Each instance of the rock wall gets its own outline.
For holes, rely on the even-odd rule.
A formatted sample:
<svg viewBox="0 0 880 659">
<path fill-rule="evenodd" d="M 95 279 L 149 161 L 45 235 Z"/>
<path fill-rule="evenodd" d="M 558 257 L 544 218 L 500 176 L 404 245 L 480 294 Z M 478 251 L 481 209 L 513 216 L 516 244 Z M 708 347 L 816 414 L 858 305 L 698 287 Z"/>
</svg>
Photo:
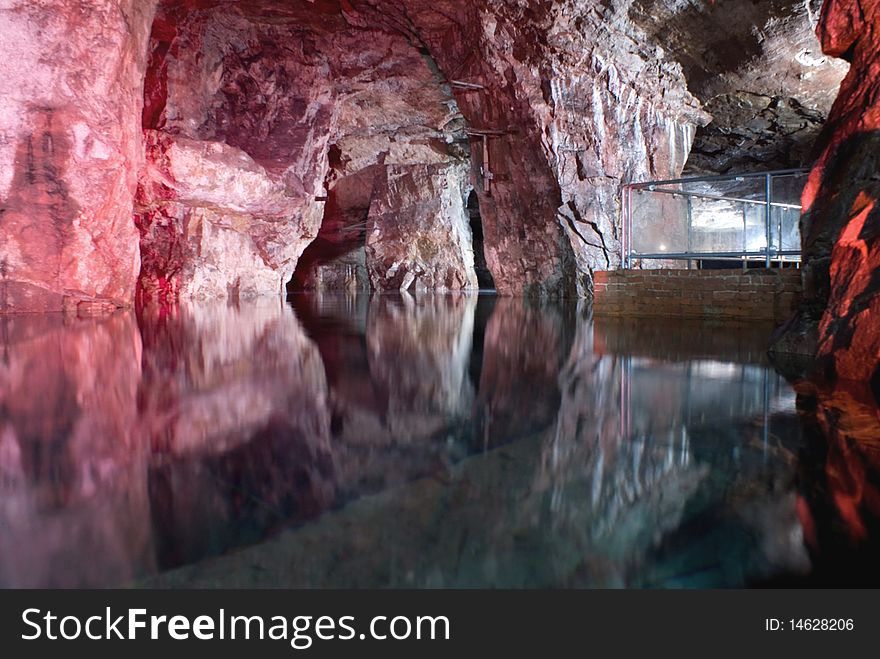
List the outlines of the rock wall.
<svg viewBox="0 0 880 659">
<path fill-rule="evenodd" d="M 841 87 L 818 146 L 819 157 L 803 194 L 802 238 L 803 242 L 805 302 L 798 317 L 777 347 L 781 351 L 817 352 L 823 374 L 831 379 L 862 380 L 876 379 L 880 342 L 880 278 L 880 244 L 878 240 L 880 221 L 880 72 L 880 3 L 875 0 L 830 0 L 824 5 L 818 30 L 824 52 L 851 61 L 851 68 Z"/>
<path fill-rule="evenodd" d="M 359 25 L 382 24 L 405 30 L 431 54 L 446 79 L 478 86 L 453 90 L 471 135 L 471 152 L 484 229 L 487 261 L 500 292 L 558 296 L 590 293 L 592 269 L 619 263 L 617 191 L 622 181 L 679 174 L 685 162 L 696 125 L 709 121 L 687 89 L 679 65 L 667 59 L 627 17 L 628 2 L 610 7 L 601 2 L 549 1 L 507 3 L 404 0 L 389 3 L 358 0 L 346 17 Z"/>
<path fill-rule="evenodd" d="M 140 124 L 147 45 L 155 4 L 149 0 L 97 0 L 87 3 L 58 0 L 36 3 L 11 0 L 0 4 L 0 253 L 0 312 L 56 311 L 83 303 L 122 307 L 132 301 L 139 264 L 137 232 L 130 218 L 140 160 Z"/>
<path fill-rule="evenodd" d="M 467 179 L 467 164 L 453 165 L 385 166 L 375 186 L 367 224 L 366 252 L 369 275 L 374 290 L 428 290 L 445 291 L 477 288 L 471 232 L 465 202 L 468 194 L 461 186 Z"/>
<path fill-rule="evenodd" d="M 687 161 L 696 130 L 710 120 L 699 99 L 719 116 L 718 135 L 784 133 L 799 149 L 821 120 L 823 100 L 836 69 L 810 50 L 804 27 L 813 20 L 815 4 L 780 0 L 739 9 L 707 8 L 693 1 L 522 0 L 500 3 L 483 0 L 341 0 L 161 1 L 154 18 L 154 2 L 91 3 L 57 0 L 36 5 L 4 3 L 4 54 L 0 135 L 0 236 L 0 307 L 6 311 L 57 309 L 84 301 L 119 306 L 131 302 L 136 276 L 143 301 L 248 296 L 280 293 L 317 235 L 316 253 L 307 255 L 301 279 L 335 287 L 363 288 L 369 271 L 375 287 L 473 288 L 472 237 L 462 209 L 472 188 L 479 196 L 486 263 L 500 292 L 553 297 L 591 294 L 593 270 L 613 268 L 619 261 L 618 188 L 624 181 L 677 176 Z M 708 139 L 702 158 L 723 160 L 732 143 Z M 414 255 L 412 233 L 424 231 L 428 249 Z M 726 41 L 720 33 L 725 21 L 741 26 Z M 405 170 L 408 192 L 388 187 Z M 382 248 L 369 241 L 378 221 Z M 758 75 L 762 57 L 773 65 L 767 75 Z M 440 190 L 439 203 L 422 206 Z M 761 82 L 741 87 L 750 75 Z"/>
<path fill-rule="evenodd" d="M 636 0 L 630 10 L 630 18 L 663 46 L 669 56 L 681 63 L 690 90 L 712 116 L 712 122 L 698 130 L 686 169 L 690 173 L 734 173 L 808 167 L 813 163 L 812 148 L 833 103 L 837 88 L 847 69 L 846 63 L 823 55 L 814 31 L 823 0 L 763 0 L 759 2 L 707 2 L 703 0 Z"/>
<path fill-rule="evenodd" d="M 322 211 L 321 196 L 327 168 L 326 153 L 333 113 L 332 96 L 325 62 L 316 48 L 288 48 L 283 44 L 294 39 L 288 17 L 277 24 L 264 22 L 248 8 L 221 3 L 165 3 L 160 9 L 153 31 L 144 121 L 148 165 L 141 174 L 136 217 L 144 257 L 139 290 L 145 300 L 190 299 L 279 294 L 292 275 L 299 256 L 318 231 Z"/>
<path fill-rule="evenodd" d="M 155 28 L 145 116 L 148 127 L 192 139 L 221 141 L 244 151 L 277 174 L 296 160 L 295 177 L 284 249 L 246 248 L 253 227 L 267 220 L 257 214 L 237 225 L 235 264 L 189 235 L 189 219 L 195 212 L 197 226 L 231 226 L 223 217 L 239 212 L 224 206 L 208 219 L 183 198 L 147 192 L 139 217 L 145 260 L 143 291 L 170 287 L 173 294 L 214 296 L 226 289 L 259 293 L 260 285 L 236 284 L 237 271 L 265 267 L 265 280 L 287 281 L 303 249 L 317 234 L 319 239 L 297 277 L 301 287 L 362 288 L 361 261 L 375 288 L 474 288 L 472 241 L 466 215 L 460 211 L 473 187 L 479 194 L 487 264 L 501 293 L 551 296 L 590 295 L 592 270 L 611 267 L 619 261 L 618 190 L 621 181 L 676 176 L 685 165 L 696 126 L 709 120 L 688 92 L 680 69 L 629 17 L 630 2 L 610 8 L 596 1 L 479 3 L 405 1 L 378 3 L 366 0 L 337 4 L 328 0 L 316 3 L 166 5 Z M 370 202 L 356 198 L 347 206 L 335 188 L 358 176 Z M 319 227 L 320 208 L 311 198 L 327 196 L 330 227 Z M 181 256 L 171 256 L 172 284 L 168 284 L 168 242 L 188 245 Z M 387 182 L 400 180 L 400 168 L 408 168 L 406 191 L 388 189 Z M 434 198 L 439 184 L 443 200 L 433 207 L 416 200 Z M 442 169 L 444 176 L 424 175 L 424 167 Z M 301 45 L 294 53 L 282 45 L 292 40 Z M 301 136 L 285 139 L 279 126 Z M 209 282 L 194 285 L 197 271 Z"/>
<path fill-rule="evenodd" d="M 314 224 L 316 215 L 304 220 L 302 196 L 292 195 L 284 180 L 256 162 L 245 152 L 221 142 L 191 140 L 156 131 L 146 131 L 145 137 L 148 163 L 140 181 L 138 213 L 135 220 L 141 234 L 142 265 L 140 291 L 144 299 L 249 297 L 278 294 L 304 246 L 304 225 Z"/>
<path fill-rule="evenodd" d="M 316 254 L 307 254 L 298 284 L 305 287 L 363 288 L 362 272 L 373 253 L 364 254 L 367 217 L 375 181 L 389 179 L 383 167 L 448 165 L 445 171 L 456 178 L 448 188 L 464 196 L 468 172 L 442 133 L 458 113 L 450 93 L 444 92 L 422 54 L 399 33 L 349 25 L 336 2 L 164 4 L 154 27 L 145 119 L 150 164 L 142 176 L 137 217 L 145 256 L 140 286 L 145 298 L 190 298 L 279 293 L 292 277 L 301 254 L 317 236 Z M 455 273 L 430 274 L 419 287 L 432 288 L 436 279 L 455 288 L 469 287 L 474 276 L 463 246 L 470 243 L 467 235 L 433 245 L 438 254 L 450 250 Z M 402 277 L 407 267 L 412 234 L 395 234 L 393 226 L 384 234 L 381 263 L 397 263 Z M 435 218 L 420 215 L 412 232 L 433 221 L 457 237 L 458 218 L 442 213 Z M 376 206 L 411 203 L 409 199 L 394 200 L 384 188 L 377 192 Z M 461 209 L 464 202 L 448 195 L 441 208 Z M 430 196 L 437 191 L 430 186 L 418 193 Z M 214 154 L 209 157 L 189 155 L 191 151 Z M 432 178 L 422 176 L 415 184 L 427 184 Z"/>
</svg>

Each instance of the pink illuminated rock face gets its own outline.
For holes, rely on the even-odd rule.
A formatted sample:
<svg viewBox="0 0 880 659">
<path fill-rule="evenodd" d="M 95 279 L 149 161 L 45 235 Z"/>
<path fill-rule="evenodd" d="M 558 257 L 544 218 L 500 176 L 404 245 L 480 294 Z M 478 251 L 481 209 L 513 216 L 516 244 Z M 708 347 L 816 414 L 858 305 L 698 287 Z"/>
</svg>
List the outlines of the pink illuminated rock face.
<svg viewBox="0 0 880 659">
<path fill-rule="evenodd" d="M 141 234 L 142 265 L 140 291 L 144 299 L 166 300 L 180 296 L 188 299 L 278 295 L 282 289 L 285 273 L 289 274 L 318 218 L 303 211 L 303 195 L 291 194 L 284 178 L 266 169 L 241 150 L 221 142 L 191 140 L 156 131 L 145 131 L 148 164 L 142 176 L 135 219 Z"/>
<path fill-rule="evenodd" d="M 615 64 L 614 39 L 648 39 L 623 13 L 591 2 L 512 3 L 504 8 L 484 3 L 428 2 L 375 3 L 364 0 L 339 4 L 328 0 L 316 3 L 165 4 L 154 27 L 144 115 L 145 127 L 180 138 L 239 148 L 285 186 L 290 206 L 276 217 L 240 207 L 234 191 L 205 200 L 186 196 L 196 169 L 180 167 L 169 185 L 145 171 L 138 215 L 144 258 L 141 287 L 147 297 L 259 293 L 287 282 L 305 247 L 318 235 L 297 277 L 300 287 L 364 288 L 368 274 L 373 289 L 475 289 L 472 240 L 465 203 L 472 188 L 479 192 L 487 264 L 501 293 L 552 296 L 589 295 L 591 270 L 612 265 L 619 259 L 617 193 L 621 180 L 676 176 L 684 166 L 696 126 L 709 120 L 687 89 L 679 66 L 647 51 L 629 52 L 624 64 Z M 251 237 L 267 222 L 281 230 L 270 248 Z"/>
<path fill-rule="evenodd" d="M 880 351 L 880 281 L 876 275 L 880 270 L 880 182 L 877 177 L 880 170 L 880 3 L 875 0 L 831 0 L 824 5 L 818 32 L 826 54 L 850 60 L 852 67 L 842 85 L 820 142 L 822 150 L 803 196 L 804 215 L 802 219 L 807 303 L 802 313 L 806 320 L 819 321 L 818 355 L 827 376 L 835 379 L 864 381 L 875 377 Z"/>
<path fill-rule="evenodd" d="M 138 269 L 137 232 L 131 221 L 132 201 L 140 159 L 140 121 L 146 52 L 154 2 L 137 0 L 98 0 L 88 3 L 54 2 L 50 3 L 6 2 L 0 10 L 0 253 L 0 312 L 56 311 L 85 302 L 121 306 L 131 303 Z"/>
<path fill-rule="evenodd" d="M 144 299 L 250 296 L 280 292 L 291 277 L 304 249 L 319 235 L 330 247 L 314 269 L 301 275 L 304 286 L 351 288 L 351 268 L 364 269 L 367 215 L 372 204 L 379 214 L 404 208 L 384 234 L 376 271 L 395 262 L 401 279 L 409 269 L 420 288 L 465 288 L 475 285 L 464 201 L 469 172 L 460 155 L 448 147 L 443 129 L 456 120 L 453 97 L 441 90 L 435 73 L 402 34 L 350 25 L 335 3 L 164 4 L 154 28 L 144 116 L 149 164 L 142 175 L 137 216 L 144 262 L 140 284 Z M 388 179 L 383 167 L 439 166 L 450 185 L 429 185 L 434 179 L 426 175 L 403 189 L 385 187 L 373 203 L 373 182 Z M 412 240 L 428 224 L 444 236 L 427 236 L 445 262 L 414 263 L 409 253 Z M 435 207 L 413 207 L 413 193 L 431 201 L 439 193 L 443 200 Z M 393 276 L 375 281 L 378 288 L 394 287 Z M 353 197 L 344 191 L 364 191 Z"/>
<path fill-rule="evenodd" d="M 834 72 L 813 56 L 802 37 L 816 3 L 787 2 L 742 11 L 743 23 L 765 26 L 769 46 L 739 53 L 746 30 L 712 36 L 728 14 L 693 1 L 618 3 L 595 0 L 518 0 L 502 3 L 454 0 L 279 0 L 91 3 L 86 10 L 67 0 L 42 5 L 12 2 L 4 10 L 0 98 L 0 311 L 41 311 L 90 303 L 97 309 L 130 303 L 138 286 L 142 301 L 278 295 L 296 273 L 302 288 L 463 289 L 475 287 L 473 244 L 465 203 L 472 189 L 480 196 L 480 263 L 486 263 L 500 292 L 555 297 L 591 294 L 591 272 L 619 263 L 619 185 L 632 180 L 677 176 L 687 161 L 696 130 L 710 120 L 697 99 L 736 105 L 743 100 L 734 94 L 766 54 L 774 69 L 746 94 L 753 102 L 767 86 L 805 100 L 811 132 L 822 117 L 819 107 Z M 744 121 L 763 134 L 768 112 L 785 125 L 775 106 L 754 112 L 717 108 L 722 133 Z M 847 40 L 845 4 L 830 2 L 825 21 L 831 53 Z M 704 66 L 694 64 L 694 43 L 718 55 Z"/>
<path fill-rule="evenodd" d="M 143 257 L 139 291 L 144 300 L 232 298 L 280 294 L 293 273 L 299 255 L 318 232 L 323 207 L 316 199 L 322 192 L 332 111 L 330 83 L 320 55 L 283 46 L 292 38 L 289 22 L 276 25 L 255 20 L 249 8 L 222 4 L 163 3 L 153 29 L 144 114 L 147 166 L 142 170 L 135 214 Z"/>
</svg>

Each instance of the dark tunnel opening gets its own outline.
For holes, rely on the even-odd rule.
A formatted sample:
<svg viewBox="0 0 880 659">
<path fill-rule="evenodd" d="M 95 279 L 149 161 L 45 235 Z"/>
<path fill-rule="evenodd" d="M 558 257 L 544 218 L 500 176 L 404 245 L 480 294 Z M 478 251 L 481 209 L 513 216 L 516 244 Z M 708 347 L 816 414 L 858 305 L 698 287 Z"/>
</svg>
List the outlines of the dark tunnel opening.
<svg viewBox="0 0 880 659">
<path fill-rule="evenodd" d="M 478 196 L 476 191 L 472 190 L 467 200 L 467 208 L 473 239 L 474 265 L 480 290 L 495 290 L 495 282 L 486 260 L 484 246 L 484 236 Z"/>
</svg>

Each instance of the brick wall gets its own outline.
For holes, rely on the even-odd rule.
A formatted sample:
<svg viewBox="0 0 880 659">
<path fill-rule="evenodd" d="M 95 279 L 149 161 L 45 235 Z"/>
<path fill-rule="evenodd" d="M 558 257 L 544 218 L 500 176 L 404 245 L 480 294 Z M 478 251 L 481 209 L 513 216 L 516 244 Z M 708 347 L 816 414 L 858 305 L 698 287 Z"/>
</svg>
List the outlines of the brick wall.
<svg viewBox="0 0 880 659">
<path fill-rule="evenodd" d="M 712 318 L 748 321 L 771 321 L 782 322 L 790 317 L 801 290 L 801 272 L 795 269 L 753 269 L 744 272 L 740 270 L 640 270 L 596 272 L 594 278 L 594 312 L 599 315 L 632 316 L 654 316 L 688 318 Z"/>
</svg>

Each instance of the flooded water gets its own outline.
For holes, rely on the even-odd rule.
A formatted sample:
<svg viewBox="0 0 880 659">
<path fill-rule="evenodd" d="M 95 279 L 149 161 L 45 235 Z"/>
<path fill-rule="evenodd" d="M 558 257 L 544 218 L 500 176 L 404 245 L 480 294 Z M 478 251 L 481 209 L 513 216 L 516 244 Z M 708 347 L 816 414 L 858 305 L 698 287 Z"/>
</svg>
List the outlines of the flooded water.
<svg viewBox="0 0 880 659">
<path fill-rule="evenodd" d="M 765 362 L 766 329 L 592 319 L 589 307 L 481 297 L 407 296 L 347 297 L 296 296 L 290 301 L 191 306 L 100 320 L 72 320 L 57 316 L 0 318 L 0 585 L 6 587 L 161 586 L 468 587 L 720 587 L 798 582 L 811 579 L 824 559 L 816 532 L 827 515 L 805 475 L 821 471 L 823 456 L 805 432 L 792 387 Z"/>
</svg>

